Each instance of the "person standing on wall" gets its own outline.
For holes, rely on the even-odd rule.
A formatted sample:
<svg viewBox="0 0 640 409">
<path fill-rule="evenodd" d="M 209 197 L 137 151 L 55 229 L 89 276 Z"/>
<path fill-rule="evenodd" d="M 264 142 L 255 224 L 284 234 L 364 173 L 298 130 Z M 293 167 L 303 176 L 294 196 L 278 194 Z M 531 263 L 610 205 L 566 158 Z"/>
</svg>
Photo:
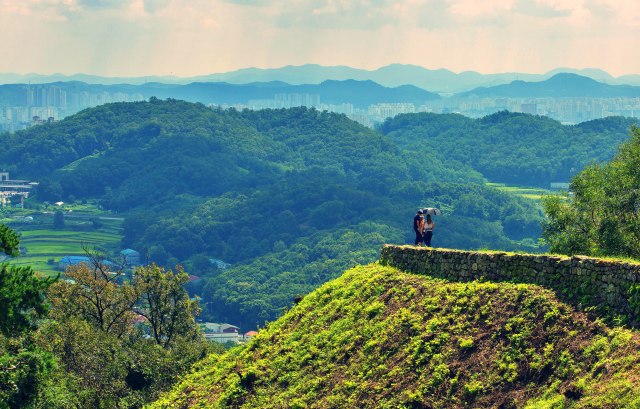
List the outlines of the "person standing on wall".
<svg viewBox="0 0 640 409">
<path fill-rule="evenodd" d="M 431 247 L 431 242 L 433 231 L 435 227 L 435 222 L 432 221 L 431 216 L 432 215 L 428 214 L 427 213 L 426 220 L 424 220 L 423 229 L 423 238 L 424 242 L 427 247 Z"/>
<path fill-rule="evenodd" d="M 423 241 L 424 219 L 423 212 L 420 208 L 417 212 L 416 216 L 414 217 L 413 226 L 416 235 L 415 240 L 415 244 L 417 247 L 420 243 L 424 242 Z"/>
</svg>

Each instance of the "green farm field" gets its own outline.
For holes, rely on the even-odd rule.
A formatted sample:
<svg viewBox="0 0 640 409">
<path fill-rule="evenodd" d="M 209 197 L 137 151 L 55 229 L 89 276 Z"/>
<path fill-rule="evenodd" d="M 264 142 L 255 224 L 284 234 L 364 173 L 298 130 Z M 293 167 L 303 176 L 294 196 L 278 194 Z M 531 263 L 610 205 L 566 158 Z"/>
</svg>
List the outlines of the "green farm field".
<svg viewBox="0 0 640 409">
<path fill-rule="evenodd" d="M 40 273 L 50 275 L 58 273 L 57 263 L 61 257 L 68 255 L 85 255 L 85 249 L 97 249 L 109 255 L 118 251 L 121 238 L 121 234 L 113 232 L 60 230 L 51 230 L 39 229 L 35 230 L 17 229 L 21 235 L 21 246 L 27 249 L 26 253 L 11 261 L 12 264 L 20 266 L 30 266 Z M 54 259 L 54 264 L 47 263 L 50 259 Z"/>
<path fill-rule="evenodd" d="M 59 260 L 63 257 L 69 255 L 84 255 L 86 250 L 98 250 L 109 257 L 118 253 L 122 236 L 123 218 L 96 215 L 92 217 L 100 223 L 94 227 L 93 222 L 84 215 L 67 215 L 64 228 L 58 230 L 52 229 L 53 214 L 33 212 L 33 216 L 36 220 L 34 224 L 16 222 L 15 215 L 12 223 L 7 223 L 20 234 L 20 245 L 27 250 L 20 256 L 11 260 L 11 264 L 19 266 L 30 266 L 37 272 L 47 275 L 55 275 L 59 273 L 57 266 Z"/>
<path fill-rule="evenodd" d="M 540 188 L 536 188 L 515 186 L 509 186 L 503 183 L 495 183 L 489 182 L 485 184 L 490 187 L 493 187 L 499 190 L 516 195 L 521 197 L 539 202 L 544 195 L 554 193 L 552 190 Z"/>
</svg>

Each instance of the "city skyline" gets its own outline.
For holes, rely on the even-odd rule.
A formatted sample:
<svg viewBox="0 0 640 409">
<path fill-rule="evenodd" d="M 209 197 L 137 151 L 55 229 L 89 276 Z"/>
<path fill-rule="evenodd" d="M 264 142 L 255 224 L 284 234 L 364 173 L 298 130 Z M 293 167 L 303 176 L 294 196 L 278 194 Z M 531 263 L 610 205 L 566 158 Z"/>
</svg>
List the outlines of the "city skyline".
<svg viewBox="0 0 640 409">
<path fill-rule="evenodd" d="M 317 64 L 328 66 L 342 65 L 371 70 L 393 63 L 412 64 L 431 69 L 445 68 L 455 72 L 501 73 L 506 72 L 543 73 L 559 67 L 602 69 L 614 76 L 640 73 L 640 60 L 632 57 L 640 42 L 640 5 L 637 1 L 591 0 L 404 0 L 301 0 L 297 2 L 252 0 L 0 0 L 0 24 L 7 39 L 0 46 L 0 72 L 74 75 L 78 73 L 116 77 L 156 75 L 192 76 L 226 72 L 249 67 L 274 68 L 290 65 Z"/>
</svg>

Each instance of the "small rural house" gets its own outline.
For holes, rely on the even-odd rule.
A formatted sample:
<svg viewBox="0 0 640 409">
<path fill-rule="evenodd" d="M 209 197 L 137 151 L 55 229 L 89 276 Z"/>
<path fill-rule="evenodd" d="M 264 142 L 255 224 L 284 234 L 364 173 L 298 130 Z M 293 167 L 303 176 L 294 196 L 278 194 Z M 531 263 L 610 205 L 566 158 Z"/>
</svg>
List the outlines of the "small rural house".
<svg viewBox="0 0 640 409">
<path fill-rule="evenodd" d="M 89 257 L 83 256 L 64 256 L 59 260 L 58 264 L 58 268 L 64 272 L 69 266 L 73 266 L 81 263 L 85 263 L 89 266 L 91 261 Z"/>
<path fill-rule="evenodd" d="M 259 334 L 258 333 L 257 331 L 248 331 L 248 332 L 244 334 L 244 340 L 247 341 Z"/>
<path fill-rule="evenodd" d="M 210 258 L 209 261 L 210 263 L 214 265 L 220 270 L 225 270 L 231 266 L 231 264 L 225 262 L 219 259 L 214 258 Z"/>
<path fill-rule="evenodd" d="M 79 264 L 84 263 L 88 266 L 92 266 L 94 262 L 91 258 L 86 256 L 81 256 L 72 255 L 68 256 L 65 256 L 60 259 L 58 263 L 58 268 L 64 272 L 70 266 L 74 266 Z M 118 269 L 116 264 L 108 260 L 101 260 L 100 264 L 107 267 L 110 270 L 114 269 L 116 270 Z"/>
<path fill-rule="evenodd" d="M 136 266 L 140 266 L 141 264 L 141 260 L 140 253 L 132 249 L 125 249 L 120 252 L 121 257 L 125 264 L 126 265 L 130 267 Z"/>
<path fill-rule="evenodd" d="M 243 340 L 238 327 L 230 324 L 220 323 L 207 323 L 209 322 L 200 324 L 200 327 L 204 334 L 206 340 L 222 343 L 229 342 L 239 343 Z"/>
</svg>

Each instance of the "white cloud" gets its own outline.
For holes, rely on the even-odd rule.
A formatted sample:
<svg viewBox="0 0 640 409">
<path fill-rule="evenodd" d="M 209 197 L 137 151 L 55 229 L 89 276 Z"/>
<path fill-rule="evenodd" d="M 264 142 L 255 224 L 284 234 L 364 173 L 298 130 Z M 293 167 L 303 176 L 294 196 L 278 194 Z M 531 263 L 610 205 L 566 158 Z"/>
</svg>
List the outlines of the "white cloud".
<svg viewBox="0 0 640 409">
<path fill-rule="evenodd" d="M 512 70 L 540 72 L 560 66 L 603 68 L 618 74 L 640 72 L 640 60 L 631 58 L 640 38 L 640 2 L 635 0 L 334 0 L 52 0 L 0 0 L 0 22 L 5 40 L 0 45 L 0 71 L 79 72 L 118 75 L 166 74 L 195 75 L 251 66 L 271 67 L 295 64 L 313 63 L 374 68 L 394 62 L 419 64 L 430 68 L 446 67 L 454 70 L 505 71 Z"/>
</svg>

